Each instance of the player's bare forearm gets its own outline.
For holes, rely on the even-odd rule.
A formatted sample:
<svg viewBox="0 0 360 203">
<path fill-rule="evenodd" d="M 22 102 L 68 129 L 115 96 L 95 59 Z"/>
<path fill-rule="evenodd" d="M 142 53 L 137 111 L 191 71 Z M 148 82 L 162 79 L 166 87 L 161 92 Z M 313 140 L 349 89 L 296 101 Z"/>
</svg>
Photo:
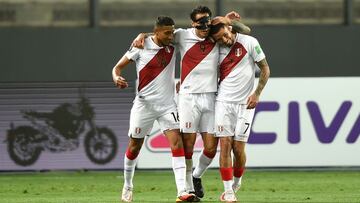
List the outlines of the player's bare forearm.
<svg viewBox="0 0 360 203">
<path fill-rule="evenodd" d="M 249 35 L 251 33 L 251 29 L 240 21 L 241 20 L 236 19 L 232 19 L 230 25 L 232 26 L 232 30 L 233 30 L 238 33 Z"/>
<path fill-rule="evenodd" d="M 145 38 L 149 37 L 150 36 L 155 34 L 152 32 L 148 32 L 150 33 L 140 33 L 138 36 L 138 37 L 141 36 Z"/>
<path fill-rule="evenodd" d="M 144 43 L 145 39 L 146 38 L 154 34 L 152 33 L 141 33 L 133 40 L 132 45 L 134 47 L 143 49 L 142 48 L 144 47 Z"/>
<path fill-rule="evenodd" d="M 114 82 L 117 87 L 122 88 L 128 87 L 128 84 L 125 79 L 121 75 L 121 70 L 127 66 L 131 61 L 125 56 L 123 56 L 114 67 L 112 71 L 112 77 Z"/>
<path fill-rule="evenodd" d="M 259 80 L 257 87 L 255 91 L 255 94 L 259 97 L 267 82 L 270 75 L 270 69 L 268 64 L 266 60 L 267 59 L 264 59 L 257 63 L 261 71 L 260 73 Z"/>
</svg>

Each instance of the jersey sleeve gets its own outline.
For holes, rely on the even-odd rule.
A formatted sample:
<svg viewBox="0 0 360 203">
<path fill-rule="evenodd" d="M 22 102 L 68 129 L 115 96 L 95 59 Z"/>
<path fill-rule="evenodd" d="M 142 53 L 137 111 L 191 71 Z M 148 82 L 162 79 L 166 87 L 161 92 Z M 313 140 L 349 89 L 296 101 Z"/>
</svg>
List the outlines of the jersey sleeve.
<svg viewBox="0 0 360 203">
<path fill-rule="evenodd" d="M 135 61 L 139 58 L 139 54 L 141 50 L 141 49 L 135 47 L 131 47 L 125 54 L 125 56 L 129 59 L 133 61 Z"/>
<path fill-rule="evenodd" d="M 174 38 L 173 43 L 176 44 L 174 45 L 179 44 L 181 36 L 182 36 L 185 30 L 181 28 L 177 28 L 174 32 Z"/>
<path fill-rule="evenodd" d="M 256 39 L 252 37 L 250 39 L 250 45 L 249 43 L 250 49 L 250 54 L 252 58 L 253 58 L 255 62 L 258 62 L 264 59 L 265 59 L 265 55 L 257 39 Z"/>
</svg>

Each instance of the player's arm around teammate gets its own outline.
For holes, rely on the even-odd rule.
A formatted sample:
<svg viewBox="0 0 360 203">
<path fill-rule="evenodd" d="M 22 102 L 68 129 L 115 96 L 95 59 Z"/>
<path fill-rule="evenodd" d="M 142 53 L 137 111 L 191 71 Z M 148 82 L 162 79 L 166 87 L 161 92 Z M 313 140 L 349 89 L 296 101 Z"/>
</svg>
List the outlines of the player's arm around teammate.
<svg viewBox="0 0 360 203">
<path fill-rule="evenodd" d="M 223 45 L 220 48 L 220 77 L 218 93 L 215 110 L 216 135 L 220 138 L 220 171 L 224 186 L 225 192 L 219 197 L 223 201 L 232 202 L 236 201 L 235 192 L 240 189 L 241 179 L 245 169 L 246 158 L 245 149 L 245 145 L 248 139 L 250 133 L 254 110 L 259 100 L 260 95 L 270 75 L 270 70 L 263 52 L 259 44 L 255 38 L 239 34 L 232 32 L 230 27 L 220 23 L 213 23 L 211 35 L 218 43 Z M 255 64 L 257 64 L 261 71 L 259 81 L 255 91 L 252 93 L 255 77 L 255 72 L 256 68 Z M 233 151 L 234 159 L 232 164 L 231 151 Z"/>
<path fill-rule="evenodd" d="M 182 139 L 179 129 L 179 125 L 177 117 L 177 109 L 174 100 L 174 90 L 175 48 L 169 44 L 173 37 L 174 25 L 174 21 L 168 17 L 162 16 L 157 19 L 154 29 L 154 35 L 145 40 L 145 49 L 141 50 L 133 47 L 120 59 L 113 69 L 112 74 L 114 84 L 119 88 L 124 88 L 128 86 L 127 82 L 121 75 L 121 70 L 127 66 L 131 61 L 135 61 L 136 65 L 139 82 L 137 88 L 137 94 L 130 115 L 129 140 L 128 148 L 124 157 L 124 183 L 121 200 L 127 202 L 131 202 L 133 198 L 133 178 L 135 170 L 136 160 L 142 146 L 145 136 L 149 134 L 155 120 L 158 122 L 163 132 L 169 141 L 172 153 L 172 163 L 177 189 L 177 197 L 176 202 L 189 201 L 194 201 L 196 197 L 192 194 L 188 194 L 185 190 L 185 157 Z"/>
<path fill-rule="evenodd" d="M 209 35 L 211 20 L 211 12 L 209 8 L 203 6 L 199 6 L 193 10 L 190 15 L 192 22 L 192 32 L 197 36 L 193 38 L 194 41 L 198 40 L 198 45 L 200 45 L 200 49 L 196 49 L 196 45 L 190 43 L 190 47 L 186 37 L 179 37 L 180 47 L 188 47 L 182 59 L 182 64 L 196 64 L 198 60 L 200 62 L 187 76 L 183 77 L 183 73 L 188 71 L 190 65 L 182 66 L 182 80 L 181 89 L 179 97 L 179 105 L 180 127 L 184 135 L 184 144 L 186 157 L 187 173 L 187 186 L 188 190 L 195 190 L 195 194 L 200 197 L 204 197 L 204 190 L 202 185 L 201 178 L 211 163 L 217 152 L 218 138 L 214 136 L 215 93 L 217 90 L 217 79 L 218 47 L 214 42 L 204 45 L 204 47 L 212 46 L 214 47 L 205 58 L 185 57 L 191 52 L 193 53 L 188 55 L 197 55 L 202 56 L 205 50 L 201 49 L 203 43 L 209 42 Z M 225 15 L 225 17 L 217 17 L 218 21 L 233 26 L 238 31 L 246 34 L 250 34 L 250 28 L 240 22 L 240 15 L 233 11 Z M 192 155 L 194 150 L 194 146 L 196 138 L 196 132 L 200 132 L 204 144 L 204 148 L 200 154 L 197 165 L 192 173 Z M 201 83 L 201 86 L 195 84 L 202 80 L 206 80 L 211 83 Z M 196 70 L 207 70 L 200 75 Z M 185 89 L 188 87 L 193 87 L 196 86 L 199 88 L 195 88 Z M 191 183 L 191 175 L 193 179 L 193 186 Z M 194 52 L 194 48 L 198 52 Z M 214 74 L 209 74 L 214 71 Z M 204 39 L 202 41 L 197 39 Z M 233 23 L 235 21 L 238 23 Z"/>
<path fill-rule="evenodd" d="M 203 197 L 204 193 L 200 179 L 212 161 L 217 151 L 218 140 L 214 135 L 214 125 L 215 93 L 217 90 L 217 79 L 218 47 L 215 43 L 210 41 L 208 37 L 211 20 L 211 10 L 205 6 L 197 6 L 190 14 L 192 28 L 186 29 L 179 29 L 175 31 L 174 43 L 179 47 L 181 57 L 181 82 L 179 96 L 179 107 L 180 127 L 183 134 L 186 162 L 186 179 L 187 190 L 191 192 L 194 191 L 198 197 Z M 192 156 L 197 133 L 200 132 L 203 140 L 204 146 L 197 165 L 193 172 Z M 235 12 L 231 12 L 221 19 L 226 23 L 230 23 L 232 19 L 238 19 L 241 17 Z M 142 47 L 144 43 L 144 39 L 147 34 L 142 33 L 134 40 L 133 45 L 138 47 Z M 250 29 L 244 30 L 249 32 Z"/>
</svg>

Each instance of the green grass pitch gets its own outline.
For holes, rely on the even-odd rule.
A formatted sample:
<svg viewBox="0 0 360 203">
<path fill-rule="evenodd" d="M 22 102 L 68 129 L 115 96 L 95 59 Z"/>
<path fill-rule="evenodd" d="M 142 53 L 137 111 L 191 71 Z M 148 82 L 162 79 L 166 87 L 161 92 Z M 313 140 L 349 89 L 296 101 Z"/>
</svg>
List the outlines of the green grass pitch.
<svg viewBox="0 0 360 203">
<path fill-rule="evenodd" d="M 245 203 L 264 202 L 262 203 L 276 202 L 343 202 L 345 203 L 356 202 L 360 203 L 360 171 L 269 171 L 247 170 L 243 179 L 243 188 L 237 193 L 238 201 Z M 102 203 L 119 202 L 119 196 L 123 181 L 122 171 L 116 172 L 110 172 L 73 172 L 19 173 L 0 173 L 0 203 Z M 163 171 L 135 171 L 134 188 L 134 202 L 149 202 L 153 203 L 162 202 L 175 202 L 176 194 L 173 175 L 172 171 L 167 170 Z M 223 189 L 223 187 L 218 170 L 208 170 L 203 178 L 203 184 L 205 188 L 205 196 L 201 202 L 219 202 L 218 199 Z"/>
</svg>

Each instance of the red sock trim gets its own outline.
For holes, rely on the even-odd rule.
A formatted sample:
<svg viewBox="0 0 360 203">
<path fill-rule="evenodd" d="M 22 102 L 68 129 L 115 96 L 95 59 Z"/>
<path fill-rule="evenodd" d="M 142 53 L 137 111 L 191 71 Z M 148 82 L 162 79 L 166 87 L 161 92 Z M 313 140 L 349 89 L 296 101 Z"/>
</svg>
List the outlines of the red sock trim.
<svg viewBox="0 0 360 203">
<path fill-rule="evenodd" d="M 233 176 L 233 168 L 231 167 L 229 168 L 220 168 L 220 173 L 223 181 L 227 181 L 232 180 Z"/>
<path fill-rule="evenodd" d="M 178 149 L 172 150 L 172 156 L 175 157 L 181 157 L 185 156 L 185 153 L 184 148 L 180 148 Z"/>
<path fill-rule="evenodd" d="M 215 153 L 213 153 L 209 152 L 204 149 L 203 152 L 204 155 L 210 159 L 213 159 L 215 157 L 216 153 L 216 150 Z"/>
<path fill-rule="evenodd" d="M 192 159 L 192 158 L 193 153 L 192 152 L 190 153 L 185 153 L 185 158 L 188 159 Z"/>
<path fill-rule="evenodd" d="M 240 178 L 243 174 L 245 171 L 245 167 L 240 167 L 242 168 L 236 168 L 232 169 L 235 171 L 233 171 L 234 175 L 234 177 Z"/>
<path fill-rule="evenodd" d="M 129 151 L 131 150 L 127 149 L 126 153 L 126 157 L 131 160 L 133 160 L 137 158 L 138 154 L 139 153 L 133 153 Z"/>
</svg>

